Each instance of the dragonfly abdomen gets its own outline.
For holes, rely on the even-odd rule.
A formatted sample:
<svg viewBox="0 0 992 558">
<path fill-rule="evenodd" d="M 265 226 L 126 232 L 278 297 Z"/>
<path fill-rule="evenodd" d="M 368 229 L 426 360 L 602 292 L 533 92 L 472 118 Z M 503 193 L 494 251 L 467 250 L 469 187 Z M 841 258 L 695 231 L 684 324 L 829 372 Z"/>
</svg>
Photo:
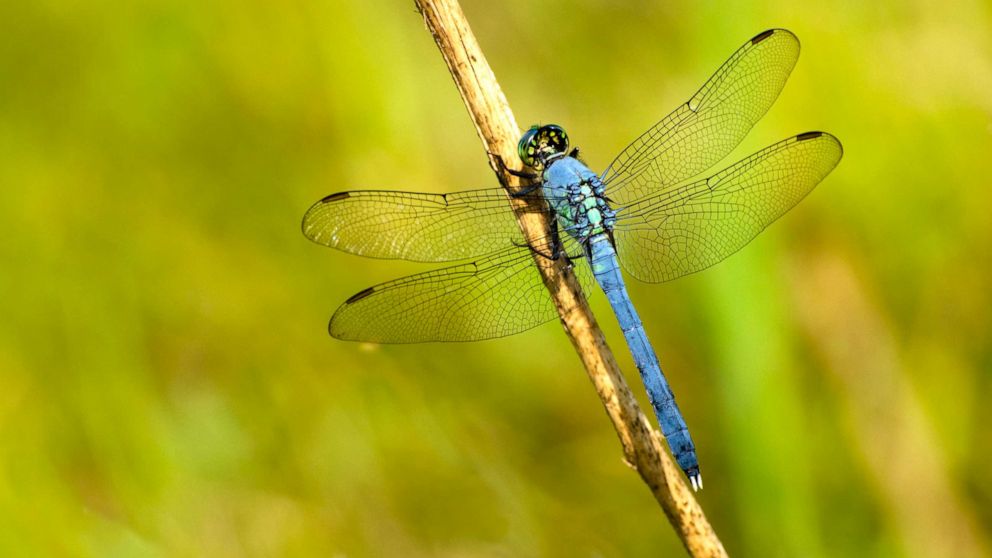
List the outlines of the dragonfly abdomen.
<svg viewBox="0 0 992 558">
<path fill-rule="evenodd" d="M 616 316 L 641 377 L 662 430 L 676 460 L 695 487 L 700 483 L 699 468 L 694 445 L 689 434 L 687 426 L 678 407 L 639 317 L 627 292 L 613 245 L 606 234 L 599 234 L 589 240 L 588 248 L 593 275 L 606 295 Z"/>
</svg>

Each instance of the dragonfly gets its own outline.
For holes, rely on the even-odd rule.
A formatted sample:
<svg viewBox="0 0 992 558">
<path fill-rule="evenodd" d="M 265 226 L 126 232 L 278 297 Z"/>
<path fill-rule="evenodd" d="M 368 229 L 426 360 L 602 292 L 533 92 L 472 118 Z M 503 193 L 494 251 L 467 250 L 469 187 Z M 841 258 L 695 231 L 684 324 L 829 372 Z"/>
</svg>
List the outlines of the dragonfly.
<svg viewBox="0 0 992 558">
<path fill-rule="evenodd" d="M 806 196 L 839 162 L 844 151 L 838 139 L 827 132 L 811 131 L 790 136 L 710 175 L 705 172 L 730 154 L 775 101 L 798 59 L 801 43 L 786 29 L 769 29 L 746 41 L 690 98 L 623 149 L 601 175 L 590 170 L 570 147 L 565 129 L 554 124 L 532 126 L 521 138 L 517 151 L 525 170 L 510 171 L 532 179 L 532 185 L 511 196 L 528 197 L 550 215 L 550 226 L 543 241 L 546 251 L 526 242 L 508 205 L 508 192 L 500 187 L 442 194 L 376 190 L 338 192 L 325 197 L 308 209 L 301 224 L 304 236 L 319 244 L 366 257 L 427 262 L 449 262 L 448 266 L 375 285 L 351 296 L 334 313 L 327 327 L 331 336 L 344 340 L 384 343 L 476 341 L 512 335 L 559 317 L 534 262 L 534 257 L 565 258 L 586 293 L 598 283 L 616 316 L 670 450 L 695 490 L 703 487 L 694 441 L 624 283 L 624 274 L 649 283 L 666 282 L 710 267 L 737 251 Z"/>
</svg>

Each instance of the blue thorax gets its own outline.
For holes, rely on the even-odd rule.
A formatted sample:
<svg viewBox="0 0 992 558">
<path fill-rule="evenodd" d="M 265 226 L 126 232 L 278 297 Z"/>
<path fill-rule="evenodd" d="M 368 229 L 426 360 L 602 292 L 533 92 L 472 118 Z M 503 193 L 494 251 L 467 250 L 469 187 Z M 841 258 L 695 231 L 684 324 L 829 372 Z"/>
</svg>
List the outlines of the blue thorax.
<svg viewBox="0 0 992 558">
<path fill-rule="evenodd" d="M 605 187 L 597 174 L 592 171 L 575 157 L 564 156 L 550 162 L 543 172 L 543 191 L 562 226 L 569 234 L 580 242 L 585 243 L 593 236 L 611 231 L 615 223 L 616 214 L 607 201 L 605 195 Z"/>
</svg>

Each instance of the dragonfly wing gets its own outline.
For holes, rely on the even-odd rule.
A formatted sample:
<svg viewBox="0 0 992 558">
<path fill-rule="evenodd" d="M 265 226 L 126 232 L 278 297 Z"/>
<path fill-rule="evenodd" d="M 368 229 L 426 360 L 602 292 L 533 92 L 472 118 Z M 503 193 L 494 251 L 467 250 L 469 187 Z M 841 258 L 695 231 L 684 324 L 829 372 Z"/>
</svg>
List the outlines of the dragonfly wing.
<svg viewBox="0 0 992 558">
<path fill-rule="evenodd" d="M 302 225 L 304 235 L 316 243 L 367 257 L 430 262 L 462 260 L 493 252 L 524 241 L 508 202 L 507 195 L 502 189 L 484 189 L 441 194 L 388 191 L 350 191 L 329 195 L 312 206 L 305 214 Z"/>
<path fill-rule="evenodd" d="M 646 197 L 658 188 L 672 185 L 697 175 L 720 161 L 736 147 L 752 127 L 768 110 L 781 91 L 798 58 L 800 47 L 798 39 L 789 30 L 772 29 L 755 36 L 732 55 L 692 98 L 644 133 L 622 151 L 603 174 L 603 180 L 609 187 L 609 196 L 621 203 Z"/>
<path fill-rule="evenodd" d="M 800 201 L 837 165 L 842 156 L 842 145 L 833 135 L 821 132 L 807 132 L 776 143 L 703 180 L 666 188 L 654 195 L 622 208 L 614 233 L 622 266 L 631 275 L 645 282 L 663 282 L 696 272 L 717 263 L 740 249 L 770 224 Z"/>
<path fill-rule="evenodd" d="M 521 332 L 556 318 L 557 314 L 528 247 L 503 251 L 475 261 L 421 273 L 381 284 L 357 293 L 336 310 L 329 324 L 329 333 L 338 339 L 383 343 L 411 343 L 441 341 L 472 341 L 501 337 Z M 586 290 L 591 283 L 591 273 L 585 263 L 577 262 L 571 267 Z M 575 250 L 566 243 L 566 250 Z"/>
</svg>

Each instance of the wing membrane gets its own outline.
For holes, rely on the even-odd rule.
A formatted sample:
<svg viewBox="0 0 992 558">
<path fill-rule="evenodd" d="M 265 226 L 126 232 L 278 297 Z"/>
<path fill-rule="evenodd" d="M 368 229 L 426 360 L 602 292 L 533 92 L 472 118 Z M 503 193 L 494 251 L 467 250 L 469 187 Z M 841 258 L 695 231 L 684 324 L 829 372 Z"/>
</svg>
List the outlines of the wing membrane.
<svg viewBox="0 0 992 558">
<path fill-rule="evenodd" d="M 799 202 L 836 166 L 842 155 L 842 146 L 834 136 L 823 132 L 806 132 L 774 144 L 705 179 L 669 188 L 621 209 L 615 233 L 621 265 L 633 276 L 648 283 L 668 281 L 709 267 L 739 250 L 771 223 Z"/>
<path fill-rule="evenodd" d="M 467 259 L 490 253 L 524 241 L 508 203 L 507 195 L 503 190 L 494 188 L 445 194 L 415 193 L 392 191 L 360 191 L 342 192 L 325 197 L 310 208 L 303 218 L 302 229 L 306 237 L 319 244 L 367 257 L 428 262 L 441 262 Z M 541 199 L 536 207 L 545 207 Z"/>
<path fill-rule="evenodd" d="M 609 195 L 623 204 L 648 196 L 656 189 L 675 184 L 705 171 L 729 154 L 770 107 L 781 91 L 798 58 L 800 46 L 796 36 L 784 29 L 772 29 L 757 35 L 733 54 L 691 99 L 656 124 L 622 151 L 604 173 L 603 180 L 610 186 Z"/>
<path fill-rule="evenodd" d="M 478 260 L 409 276 L 375 286 L 356 294 L 337 309 L 329 324 L 329 333 L 339 339 L 382 343 L 411 343 L 441 341 L 474 341 L 511 335 L 535 327 L 558 316 L 528 247 L 508 249 Z M 586 291 L 591 283 L 591 273 L 585 264 L 576 261 L 573 269 Z M 574 241 L 566 241 L 566 252 L 574 255 L 576 249 Z"/>
</svg>

